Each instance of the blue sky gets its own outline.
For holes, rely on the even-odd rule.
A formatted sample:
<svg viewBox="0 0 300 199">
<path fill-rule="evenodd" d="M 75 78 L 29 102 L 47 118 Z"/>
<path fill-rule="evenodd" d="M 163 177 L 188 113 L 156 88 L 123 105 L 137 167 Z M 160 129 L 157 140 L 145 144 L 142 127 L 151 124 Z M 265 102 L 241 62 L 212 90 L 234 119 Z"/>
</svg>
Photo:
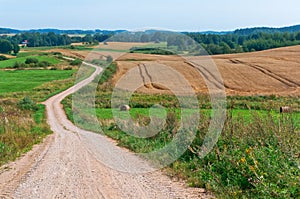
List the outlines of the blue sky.
<svg viewBox="0 0 300 199">
<path fill-rule="evenodd" d="M 74 0 L 70 1 L 66 0 L 28 0 L 24 1 L 16 0 L 0 0 L 1 5 L 0 10 L 0 27 L 5 27 L 22 29 L 43 28 L 78 29 L 138 29 L 152 27 L 174 30 L 198 31 L 213 30 L 233 30 L 237 28 L 264 26 L 268 26 L 277 27 L 291 25 L 300 24 L 300 0 L 253 0 L 249 1 L 237 0 L 136 0 Z"/>
</svg>

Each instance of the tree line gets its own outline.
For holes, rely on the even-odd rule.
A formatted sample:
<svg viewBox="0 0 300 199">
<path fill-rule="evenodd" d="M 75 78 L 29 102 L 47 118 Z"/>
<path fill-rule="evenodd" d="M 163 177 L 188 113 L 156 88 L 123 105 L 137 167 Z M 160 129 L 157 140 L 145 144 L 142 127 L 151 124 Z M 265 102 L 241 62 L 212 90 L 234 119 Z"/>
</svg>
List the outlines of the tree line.
<svg viewBox="0 0 300 199">
<path fill-rule="evenodd" d="M 300 44 L 300 32 L 292 33 L 285 32 L 283 33 L 278 32 L 274 33 L 257 32 L 249 35 L 239 34 L 236 33 L 223 35 L 191 33 L 185 33 L 199 43 L 206 49 L 209 54 L 219 54 L 238 53 L 247 52 L 258 51 L 287 46 L 298 45 Z"/>
<path fill-rule="evenodd" d="M 183 33 L 183 34 L 164 31 L 159 31 L 149 30 L 144 32 L 124 32 L 117 34 L 111 32 L 107 34 L 98 33 L 94 34 L 87 34 L 84 36 L 70 36 L 66 34 L 56 34 L 52 32 L 48 33 L 30 32 L 23 33 L 12 36 L 0 36 L 0 53 L 12 53 L 10 52 L 18 53 L 20 44 L 25 41 L 28 47 L 55 46 L 64 46 L 69 45 L 74 42 L 82 42 L 90 44 L 95 44 L 99 42 L 108 41 L 131 42 L 166 42 L 168 47 L 174 47 L 174 49 L 181 51 L 192 51 L 196 52 L 199 48 L 194 48 L 194 41 L 200 43 L 209 54 L 220 54 L 237 53 L 257 51 L 280 47 L 295 45 L 300 45 L 300 32 L 277 32 L 273 33 L 265 32 L 257 32 L 248 34 L 244 34 L 246 30 L 240 34 L 238 31 L 226 34 L 215 34 L 193 33 Z"/>
</svg>

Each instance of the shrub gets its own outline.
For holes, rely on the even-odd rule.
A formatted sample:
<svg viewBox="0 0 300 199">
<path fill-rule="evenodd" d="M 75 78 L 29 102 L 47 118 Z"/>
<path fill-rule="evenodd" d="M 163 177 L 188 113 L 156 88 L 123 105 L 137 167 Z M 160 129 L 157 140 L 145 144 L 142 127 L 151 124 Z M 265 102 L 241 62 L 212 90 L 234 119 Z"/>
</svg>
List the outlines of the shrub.
<svg viewBox="0 0 300 199">
<path fill-rule="evenodd" d="M 72 70 L 72 67 L 67 67 L 62 70 Z"/>
<path fill-rule="evenodd" d="M 35 58 L 29 57 L 31 58 L 27 58 L 25 62 L 25 64 L 37 64 L 39 62 L 37 58 Z"/>
<path fill-rule="evenodd" d="M 108 57 L 107 55 L 107 62 L 111 63 L 112 61 L 113 63 L 113 57 L 109 55 Z"/>
<path fill-rule="evenodd" d="M 99 66 L 105 66 L 107 62 L 101 59 L 93 59 L 91 63 Z"/>
<path fill-rule="evenodd" d="M 25 97 L 21 100 L 18 102 L 18 105 L 21 109 L 26 110 L 30 110 L 37 111 L 38 109 L 38 107 L 36 103 L 31 100 L 27 95 L 26 97 Z"/>
<path fill-rule="evenodd" d="M 15 69 L 21 68 L 25 68 L 26 66 L 26 64 L 18 62 L 15 62 L 13 66 L 13 68 L 17 68 Z"/>
<path fill-rule="evenodd" d="M 54 52 L 51 54 L 55 55 L 62 56 L 62 53 L 60 52 Z"/>
<path fill-rule="evenodd" d="M 6 56 L 2 55 L 0 55 L 0 61 L 8 60 L 8 58 Z"/>
<path fill-rule="evenodd" d="M 51 65 L 50 63 L 46 61 L 43 61 L 38 63 L 38 67 L 47 67 Z"/>
<path fill-rule="evenodd" d="M 74 66 L 78 66 L 82 64 L 82 61 L 80 59 L 76 59 L 72 61 L 71 60 L 70 65 Z"/>
</svg>

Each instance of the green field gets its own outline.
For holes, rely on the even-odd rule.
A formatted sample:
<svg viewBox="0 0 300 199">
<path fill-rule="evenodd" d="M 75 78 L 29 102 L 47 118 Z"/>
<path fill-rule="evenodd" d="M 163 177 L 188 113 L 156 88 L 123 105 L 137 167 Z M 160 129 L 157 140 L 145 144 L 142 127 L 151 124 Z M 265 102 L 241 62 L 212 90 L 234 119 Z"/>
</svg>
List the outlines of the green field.
<svg viewBox="0 0 300 199">
<path fill-rule="evenodd" d="M 74 75 L 76 71 L 74 70 L 40 70 L 32 69 L 30 70 L 0 70 L 0 166 L 9 161 L 15 160 L 18 157 L 31 149 L 33 145 L 42 141 L 44 137 L 51 133 L 51 131 L 46 121 L 45 108 L 44 106 L 37 103 L 44 101 L 55 94 L 64 90 L 74 85 L 75 78 Z M 32 57 L 36 58 L 40 62 L 45 61 L 53 65 L 65 62 L 60 60 L 51 53 L 42 52 L 37 49 L 29 49 L 28 47 L 27 51 L 20 52 L 17 57 L 4 61 L 0 61 L 0 68 L 4 68 L 14 66 L 15 62 L 24 63 L 27 58 Z M 6 122 L 1 115 L 5 115 L 9 122 Z M 94 70 L 89 71 L 83 71 L 89 74 Z"/>
<path fill-rule="evenodd" d="M 181 157 L 165 169 L 169 176 L 185 180 L 190 187 L 200 187 L 210 191 L 220 198 L 300 198 L 300 192 L 300 167 L 299 155 L 300 143 L 298 138 L 300 134 L 300 126 L 299 97 L 253 96 L 232 96 L 227 98 L 227 116 L 220 136 L 210 153 L 202 158 L 198 154 L 205 140 L 211 120 L 211 104 L 208 96 L 199 95 L 200 119 L 195 139 L 191 145 Z M 166 121 L 165 125 L 154 137 L 142 139 L 131 135 L 136 131 L 124 133 L 113 118 L 111 106 L 111 91 L 106 89 L 105 82 L 103 87 L 99 86 L 96 95 L 96 114 L 104 134 L 116 140 L 119 146 L 127 148 L 137 153 L 147 153 L 161 149 L 174 139 L 179 130 L 189 133 L 189 129 L 178 129 L 181 123 L 180 118 L 180 111 L 178 102 L 174 96 L 162 95 L 151 95 L 136 93 L 132 95 L 129 104 L 132 108 L 129 112 L 134 121 L 134 125 L 149 125 L 149 110 L 155 104 L 160 104 L 167 108 L 166 120 L 164 113 L 160 112 L 155 116 Z M 76 118 L 77 126 L 100 133 L 99 127 L 89 122 L 95 119 L 90 115 L 95 112 L 89 108 L 81 114 L 73 115 L 72 108 L 72 99 L 70 95 L 63 102 L 64 107 L 70 121 Z M 279 114 L 279 106 L 287 105 L 293 108 L 293 113 Z M 128 112 L 124 112 L 114 109 L 119 119 L 125 119 Z M 132 128 L 126 121 L 118 123 Z M 196 111 L 191 109 L 184 109 L 188 112 Z"/>
<path fill-rule="evenodd" d="M 235 118 L 240 118 L 242 117 L 245 122 L 250 122 L 253 115 L 254 114 L 256 114 L 261 117 L 268 116 L 266 115 L 270 114 L 276 118 L 280 118 L 282 115 L 277 111 L 256 110 L 251 110 L 235 109 L 233 110 L 232 111 L 232 116 Z M 96 110 L 96 114 L 97 116 L 100 120 L 105 119 L 113 119 L 113 116 L 112 109 L 106 108 L 97 108 Z M 149 109 L 147 108 L 133 108 L 130 110 L 130 114 L 134 119 L 138 116 L 149 116 Z M 211 110 L 207 109 L 200 109 L 200 115 L 203 115 L 208 116 L 211 114 Z M 300 113 L 298 112 L 299 113 L 294 113 L 293 116 L 295 119 L 295 121 L 300 121 Z M 180 109 L 175 109 L 178 119 L 180 118 Z M 189 113 L 193 113 L 195 110 L 191 109 L 187 110 L 188 109 L 183 110 Z M 163 118 L 163 114 L 158 112 L 158 115 L 154 115 L 159 118 Z M 124 112 L 116 110 L 116 113 L 122 115 Z M 297 126 L 300 127 L 300 122 L 296 122 Z M 170 112 L 170 109 L 166 111 Z"/>
<path fill-rule="evenodd" d="M 74 72 L 74 71 L 70 70 L 68 71 L 62 70 L 64 71 L 56 70 L 17 70 L 15 71 L 0 71 L 0 93 L 7 93 L 23 91 L 29 91 L 36 87 L 48 82 L 55 80 L 59 80 L 64 79 L 71 78 Z"/>
<path fill-rule="evenodd" d="M 0 68 L 6 68 L 13 67 L 13 66 L 16 62 L 23 63 L 24 63 L 27 58 L 36 58 L 40 61 L 38 62 L 45 61 L 46 61 L 52 65 L 53 65 L 57 64 L 61 62 L 60 60 L 54 57 L 50 56 L 43 55 L 43 56 L 23 56 L 16 58 L 11 59 L 3 61 L 0 61 Z"/>
</svg>

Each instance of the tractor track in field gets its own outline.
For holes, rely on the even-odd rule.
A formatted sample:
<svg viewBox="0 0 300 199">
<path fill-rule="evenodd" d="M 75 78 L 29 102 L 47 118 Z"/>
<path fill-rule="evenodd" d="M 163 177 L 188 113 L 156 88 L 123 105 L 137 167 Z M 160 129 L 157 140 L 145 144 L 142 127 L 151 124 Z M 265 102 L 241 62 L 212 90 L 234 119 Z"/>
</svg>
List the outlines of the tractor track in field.
<svg viewBox="0 0 300 199">
<path fill-rule="evenodd" d="M 252 68 L 264 74 L 265 75 L 270 77 L 280 82 L 288 87 L 299 87 L 300 85 L 300 84 L 287 78 L 281 76 L 267 69 L 256 64 L 252 64 L 238 60 L 239 59 L 231 59 L 230 61 L 235 64 L 242 64 Z"/>
<path fill-rule="evenodd" d="M 216 78 L 215 74 L 210 71 L 204 66 L 200 64 L 197 64 L 191 61 L 186 61 L 184 62 L 194 68 L 200 72 L 205 81 L 209 82 L 215 86 L 216 88 L 221 89 L 225 88 L 230 89 L 228 85 L 227 85 L 223 82 L 217 77 Z"/>
</svg>

